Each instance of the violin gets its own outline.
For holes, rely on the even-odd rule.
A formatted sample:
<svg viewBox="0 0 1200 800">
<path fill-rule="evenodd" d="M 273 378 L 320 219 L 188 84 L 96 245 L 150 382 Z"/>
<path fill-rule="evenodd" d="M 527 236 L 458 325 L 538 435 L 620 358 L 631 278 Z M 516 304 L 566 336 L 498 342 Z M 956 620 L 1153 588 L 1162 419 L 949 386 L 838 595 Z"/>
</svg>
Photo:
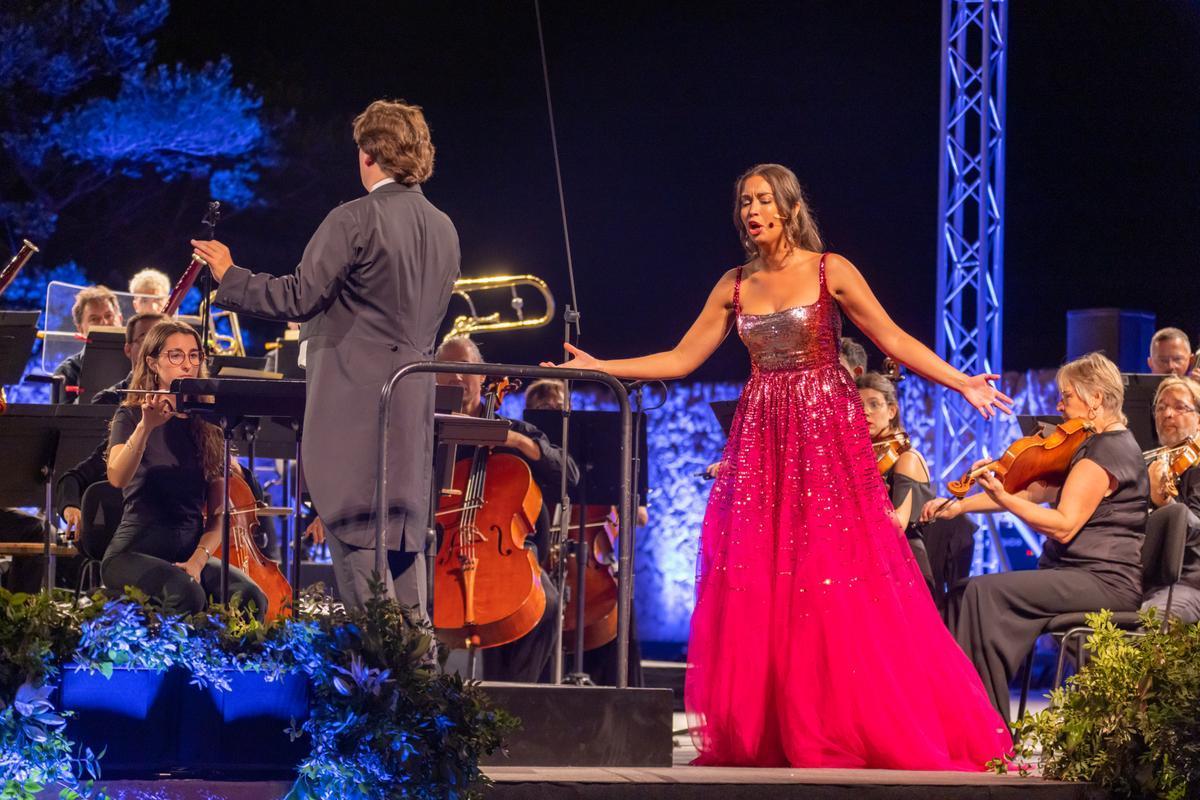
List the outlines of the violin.
<svg viewBox="0 0 1200 800">
<path fill-rule="evenodd" d="M 455 465 L 451 490 L 442 497 L 437 514 L 444 532 L 434 566 L 434 626 L 437 636 L 452 647 L 489 648 L 513 642 L 530 632 L 542 618 L 546 603 L 539 564 L 533 552 L 525 547 L 526 538 L 534 533 L 543 498 L 527 463 L 517 455 L 492 453 L 489 448 L 477 447 L 470 458 L 461 459 Z M 484 417 L 493 420 L 498 404 L 513 385 L 505 378 L 487 389 Z"/>
<path fill-rule="evenodd" d="M 1039 481 L 1054 485 L 1061 484 L 1079 447 L 1096 433 L 1094 426 L 1087 420 L 1076 418 L 1060 423 L 1046 436 L 1043 431 L 1020 438 L 1007 448 L 1000 458 L 970 469 L 959 480 L 949 482 L 947 486 L 953 496 L 960 499 L 967 494 L 980 476 L 993 471 L 1008 492 L 1018 492 Z"/>
<path fill-rule="evenodd" d="M 292 615 L 292 588 L 275 561 L 264 555 L 255 542 L 255 535 L 260 524 L 257 515 L 258 503 L 248 483 L 239 474 L 231 473 L 229 479 L 230 513 L 229 564 L 245 572 L 267 597 L 267 607 L 264 620 L 271 620 Z M 220 558 L 222 550 L 219 544 L 212 556 Z"/>
<path fill-rule="evenodd" d="M 894 467 L 901 455 L 911 449 L 911 442 L 906 432 L 901 431 L 872 442 L 878 470 L 880 475 L 884 475 Z"/>
<path fill-rule="evenodd" d="M 1162 447 L 1144 452 L 1143 456 L 1147 463 L 1158 460 L 1162 461 L 1166 468 L 1166 480 L 1164 488 L 1165 494 L 1170 497 L 1178 497 L 1178 487 L 1177 480 L 1186 471 L 1200 462 L 1200 434 L 1193 434 L 1182 443 L 1173 447 Z"/>
</svg>

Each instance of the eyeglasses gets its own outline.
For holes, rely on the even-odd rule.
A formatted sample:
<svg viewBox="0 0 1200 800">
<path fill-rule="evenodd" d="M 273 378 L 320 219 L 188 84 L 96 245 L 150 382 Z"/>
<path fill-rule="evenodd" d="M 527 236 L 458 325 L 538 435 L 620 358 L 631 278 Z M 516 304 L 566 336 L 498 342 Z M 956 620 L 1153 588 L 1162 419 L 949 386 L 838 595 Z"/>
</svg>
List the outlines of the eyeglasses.
<svg viewBox="0 0 1200 800">
<path fill-rule="evenodd" d="M 178 366 L 183 364 L 185 360 L 189 361 L 191 365 L 196 366 L 200 365 L 201 361 L 201 354 L 199 350 L 191 350 L 186 352 L 178 349 L 173 349 L 163 353 L 170 364 Z"/>
<path fill-rule="evenodd" d="M 1164 414 L 1169 410 L 1180 415 L 1191 413 L 1196 413 L 1199 411 L 1195 407 L 1181 404 L 1168 404 L 1160 403 L 1155 405 L 1154 410 L 1154 414 Z"/>
</svg>

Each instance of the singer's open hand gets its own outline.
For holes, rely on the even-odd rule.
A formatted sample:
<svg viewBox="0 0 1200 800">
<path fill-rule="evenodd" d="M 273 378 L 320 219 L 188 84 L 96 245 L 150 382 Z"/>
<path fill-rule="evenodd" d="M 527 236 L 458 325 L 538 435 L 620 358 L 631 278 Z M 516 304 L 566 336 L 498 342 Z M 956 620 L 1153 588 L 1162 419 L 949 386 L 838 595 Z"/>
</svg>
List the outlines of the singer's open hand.
<svg viewBox="0 0 1200 800">
<path fill-rule="evenodd" d="M 191 240 L 195 254 L 200 256 L 208 263 L 214 279 L 219 283 L 228 269 L 233 266 L 233 262 L 230 250 L 226 245 L 216 240 Z"/>
<path fill-rule="evenodd" d="M 568 343 L 564 343 L 564 349 L 574 357 L 561 364 L 545 361 L 541 362 L 541 366 L 548 367 L 553 367 L 557 366 L 567 368 L 605 371 L 602 361 L 593 357 L 589 354 Z"/>
<path fill-rule="evenodd" d="M 999 380 L 1000 376 L 995 374 L 980 374 L 968 378 L 966 383 L 960 390 L 964 398 L 983 415 L 985 419 L 990 419 L 997 411 L 1010 415 L 1012 411 L 1013 400 L 995 388 L 991 381 Z"/>
</svg>

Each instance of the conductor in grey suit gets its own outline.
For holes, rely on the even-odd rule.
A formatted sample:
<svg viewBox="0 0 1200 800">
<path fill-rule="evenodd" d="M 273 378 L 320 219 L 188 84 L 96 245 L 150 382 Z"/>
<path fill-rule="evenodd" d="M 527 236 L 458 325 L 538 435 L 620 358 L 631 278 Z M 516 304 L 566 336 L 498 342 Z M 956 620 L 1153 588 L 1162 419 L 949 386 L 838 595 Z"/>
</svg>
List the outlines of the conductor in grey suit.
<svg viewBox="0 0 1200 800">
<path fill-rule="evenodd" d="M 354 120 L 353 129 L 362 184 L 369 194 L 333 209 L 312 236 L 294 273 L 276 277 L 235 266 L 228 247 L 217 241 L 192 241 L 195 251 L 208 261 L 219 287 L 215 305 L 266 319 L 305 321 L 302 338 L 307 341 L 307 397 L 302 446 L 303 467 L 308 489 L 327 532 L 339 595 L 348 608 L 362 604 L 370 597 L 369 582 L 374 570 L 374 521 L 379 397 L 384 384 L 402 364 L 432 358 L 437 333 L 460 270 L 458 235 L 450 219 L 425 197 L 420 187 L 432 174 L 435 153 L 420 107 L 378 99 Z M 418 375 L 400 381 L 395 392 L 389 458 L 388 590 L 403 604 L 419 606 L 423 615 L 427 592 L 424 556 L 432 463 L 433 375 Z"/>
</svg>

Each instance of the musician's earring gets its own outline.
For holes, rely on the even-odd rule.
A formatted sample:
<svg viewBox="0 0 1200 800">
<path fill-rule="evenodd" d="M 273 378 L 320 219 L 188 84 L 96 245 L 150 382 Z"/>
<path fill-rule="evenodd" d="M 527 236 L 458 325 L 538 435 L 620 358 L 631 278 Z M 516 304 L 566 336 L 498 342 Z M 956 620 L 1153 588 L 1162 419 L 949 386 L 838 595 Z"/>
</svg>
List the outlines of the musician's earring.
<svg viewBox="0 0 1200 800">
<path fill-rule="evenodd" d="M 1094 407 L 1089 407 L 1088 418 L 1090 420 L 1095 420 L 1097 415 L 1097 409 Z"/>
</svg>

